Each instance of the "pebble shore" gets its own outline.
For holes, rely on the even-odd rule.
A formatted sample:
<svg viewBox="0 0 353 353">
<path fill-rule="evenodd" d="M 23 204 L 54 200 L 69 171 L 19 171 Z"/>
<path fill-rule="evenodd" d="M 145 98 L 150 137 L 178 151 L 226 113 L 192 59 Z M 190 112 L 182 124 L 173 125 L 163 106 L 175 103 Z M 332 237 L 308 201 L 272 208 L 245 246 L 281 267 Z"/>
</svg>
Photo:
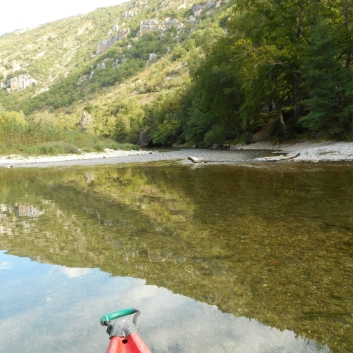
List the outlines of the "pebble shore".
<svg viewBox="0 0 353 353">
<path fill-rule="evenodd" d="M 268 154 L 275 156 L 279 154 L 283 154 L 289 156 L 300 153 L 298 157 L 290 160 L 290 162 L 322 162 L 345 161 L 353 161 L 353 142 L 340 142 L 326 141 L 322 142 L 306 141 L 305 142 L 282 144 L 274 144 L 267 142 L 259 142 L 246 145 L 235 145 L 231 146 L 230 150 L 184 149 L 175 150 L 171 149 L 170 152 L 163 153 L 156 151 L 143 150 L 135 151 L 126 151 L 106 149 L 102 152 L 84 153 L 53 156 L 37 156 L 25 157 L 17 155 L 0 156 L 0 167 L 10 168 L 13 167 L 41 167 L 60 166 L 89 165 L 110 164 L 136 162 L 148 162 L 168 160 L 182 160 L 186 161 L 189 155 L 208 159 L 212 159 L 217 163 L 217 159 L 227 157 L 230 163 L 237 162 L 236 158 L 232 158 L 232 151 L 268 151 Z"/>
<path fill-rule="evenodd" d="M 344 161 L 353 161 L 353 142 L 341 142 L 325 141 L 321 142 L 309 141 L 302 142 L 289 144 L 273 144 L 266 142 L 259 142 L 247 145 L 241 145 L 233 146 L 233 150 L 271 150 L 274 152 L 282 153 L 290 155 L 300 153 L 300 155 L 291 161 L 321 162 Z"/>
</svg>

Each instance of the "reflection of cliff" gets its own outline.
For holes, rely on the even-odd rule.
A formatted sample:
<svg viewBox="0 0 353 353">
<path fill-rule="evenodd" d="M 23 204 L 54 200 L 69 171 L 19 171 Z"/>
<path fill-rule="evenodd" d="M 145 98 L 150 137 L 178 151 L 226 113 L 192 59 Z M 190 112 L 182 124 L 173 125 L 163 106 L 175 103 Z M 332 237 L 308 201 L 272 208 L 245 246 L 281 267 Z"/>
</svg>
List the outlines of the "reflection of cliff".
<svg viewBox="0 0 353 353">
<path fill-rule="evenodd" d="M 101 168 L 90 171 L 89 184 L 84 171 L 28 171 L 27 179 L 34 181 L 25 187 L 52 202 L 44 204 L 45 215 L 30 223 L 31 231 L 27 232 L 18 218 L 13 224 L 17 232 L 16 237 L 0 236 L 0 247 L 18 255 L 30 256 L 38 261 L 73 267 L 98 267 L 114 275 L 146 278 L 148 283 L 162 286 L 187 296 L 216 305 L 224 311 L 257 319 L 270 326 L 293 330 L 298 334 L 328 345 L 333 352 L 351 352 L 353 300 L 352 205 L 353 184 L 350 173 L 334 169 L 324 173 L 288 173 L 229 167 L 211 167 L 192 170 L 187 167 L 136 167 L 130 168 Z M 13 203 L 8 193 L 7 203 Z M 13 178 L 8 185 L 15 185 Z M 11 170 L 12 176 L 18 171 Z"/>
<path fill-rule="evenodd" d="M 43 214 L 44 212 L 32 205 L 20 204 L 16 204 L 14 208 L 16 215 L 20 217 L 37 217 Z"/>
<path fill-rule="evenodd" d="M 0 227 L 0 235 L 5 234 L 12 237 L 19 221 L 19 218 L 22 218 L 21 220 L 23 232 L 29 232 L 31 225 L 28 219 L 23 219 L 24 218 L 36 218 L 44 214 L 44 211 L 35 206 L 29 204 L 19 203 L 21 204 L 15 203 L 14 206 L 4 204 L 0 204 L 0 218 L 1 222 Z"/>
<path fill-rule="evenodd" d="M 44 211 L 33 205 L 27 204 L 23 204 L 15 203 L 14 206 L 10 205 L 2 204 L 0 204 L 0 216 L 1 218 L 5 218 L 9 215 L 14 214 L 19 217 L 38 217 L 45 213 L 44 212 Z"/>
<path fill-rule="evenodd" d="M 75 188 L 83 192 L 98 195 L 113 205 L 117 203 L 121 205 L 126 205 L 132 210 L 139 212 L 147 217 L 155 225 L 154 231 L 163 231 L 164 227 L 168 229 L 174 229 L 186 223 L 190 223 L 193 213 L 193 205 L 185 195 L 185 194 L 164 184 L 164 180 L 152 175 L 148 177 L 148 173 L 126 168 L 128 169 L 118 169 L 90 172 L 89 175 L 85 173 L 83 179 L 79 174 L 73 179 L 76 183 Z M 91 207 L 89 203 L 85 203 L 85 212 L 100 218 L 102 217 L 106 218 L 107 210 L 103 211 L 105 215 L 100 215 L 100 212 L 95 207 Z M 112 218 L 102 220 L 111 224 Z"/>
</svg>

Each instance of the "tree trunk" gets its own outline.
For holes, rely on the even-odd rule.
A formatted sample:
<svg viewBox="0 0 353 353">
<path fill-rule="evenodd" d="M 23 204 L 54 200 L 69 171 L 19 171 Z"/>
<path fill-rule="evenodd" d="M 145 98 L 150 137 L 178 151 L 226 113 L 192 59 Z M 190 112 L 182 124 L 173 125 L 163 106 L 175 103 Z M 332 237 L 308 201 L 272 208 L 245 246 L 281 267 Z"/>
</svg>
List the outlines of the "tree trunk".
<svg viewBox="0 0 353 353">
<path fill-rule="evenodd" d="M 283 131 L 285 135 L 285 138 L 288 138 L 287 128 L 285 123 L 284 120 L 280 104 L 279 103 L 276 99 L 274 102 L 277 111 L 278 117 L 279 120 Z"/>
</svg>

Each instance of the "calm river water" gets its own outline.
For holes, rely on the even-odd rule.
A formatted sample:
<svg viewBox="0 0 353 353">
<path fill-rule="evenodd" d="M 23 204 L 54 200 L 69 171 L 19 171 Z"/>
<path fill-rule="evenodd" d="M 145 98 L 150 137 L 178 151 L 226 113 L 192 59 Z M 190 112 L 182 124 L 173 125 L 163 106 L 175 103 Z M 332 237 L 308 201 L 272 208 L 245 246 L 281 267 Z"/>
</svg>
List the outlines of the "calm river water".
<svg viewBox="0 0 353 353">
<path fill-rule="evenodd" d="M 0 352 L 105 352 L 109 338 L 98 322 L 103 314 L 128 307 L 140 308 L 140 335 L 153 352 L 229 352 L 246 353 L 353 352 L 353 165 L 292 163 L 221 165 L 186 165 L 170 162 L 106 166 L 38 169 L 0 169 Z"/>
</svg>

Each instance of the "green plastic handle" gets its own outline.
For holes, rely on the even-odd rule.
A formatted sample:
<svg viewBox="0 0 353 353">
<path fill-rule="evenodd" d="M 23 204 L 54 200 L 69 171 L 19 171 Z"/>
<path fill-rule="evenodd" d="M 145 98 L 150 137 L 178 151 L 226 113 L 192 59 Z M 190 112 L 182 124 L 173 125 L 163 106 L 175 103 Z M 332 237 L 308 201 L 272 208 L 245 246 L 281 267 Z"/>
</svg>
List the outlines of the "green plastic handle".
<svg viewBox="0 0 353 353">
<path fill-rule="evenodd" d="M 136 312 L 135 308 L 128 308 L 126 309 L 120 310 L 113 312 L 112 312 L 101 317 L 100 322 L 103 327 L 105 321 L 110 321 L 118 318 L 132 314 Z"/>
</svg>

